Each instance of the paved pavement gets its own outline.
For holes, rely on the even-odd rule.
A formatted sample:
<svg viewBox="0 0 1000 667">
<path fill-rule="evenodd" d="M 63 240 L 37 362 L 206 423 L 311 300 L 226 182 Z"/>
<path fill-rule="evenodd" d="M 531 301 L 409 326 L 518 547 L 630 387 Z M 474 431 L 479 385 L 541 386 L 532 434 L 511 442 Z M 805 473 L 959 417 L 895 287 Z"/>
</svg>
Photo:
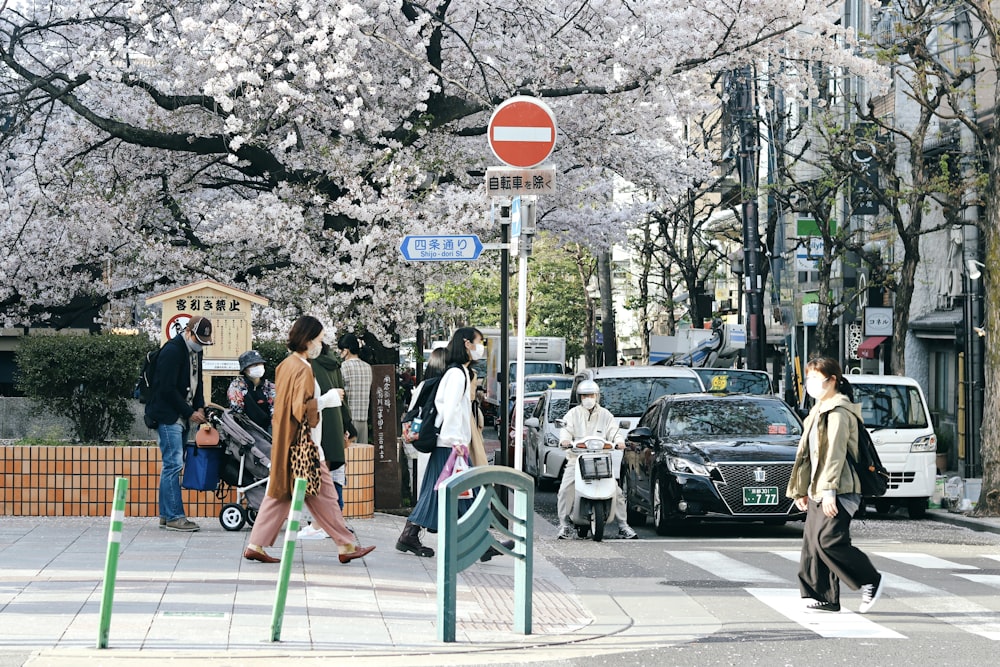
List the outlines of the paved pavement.
<svg viewBox="0 0 1000 667">
<path fill-rule="evenodd" d="M 658 587 L 659 605 L 648 605 L 647 583 L 616 579 L 568 578 L 549 560 L 559 552 L 552 526 L 538 516 L 534 565 L 533 634 L 513 634 L 513 566 L 507 557 L 475 564 L 460 575 L 456 643 L 444 644 L 436 640 L 436 561 L 398 552 L 392 547 L 405 519 L 377 513 L 373 519 L 350 521 L 361 542 L 379 547 L 362 561 L 341 565 L 332 540 L 298 542 L 279 643 L 268 641 L 278 566 L 246 561 L 241 556 L 250 531 L 225 532 L 217 521 L 201 520 L 202 530 L 193 534 L 159 531 L 156 519 L 125 519 L 108 649 L 96 649 L 109 520 L 101 518 L 1 517 L 0 527 L 0 667 L 78 667 L 82 665 L 254 665 L 285 666 L 305 661 L 349 658 L 356 665 L 485 665 L 542 662 L 570 664 L 576 659 L 668 646 L 712 634 L 719 623 L 676 587 Z M 1000 533 L 1000 519 L 975 519 L 931 509 L 932 519 Z M 685 624 L 665 623 L 657 609 L 666 605 Z"/>
</svg>

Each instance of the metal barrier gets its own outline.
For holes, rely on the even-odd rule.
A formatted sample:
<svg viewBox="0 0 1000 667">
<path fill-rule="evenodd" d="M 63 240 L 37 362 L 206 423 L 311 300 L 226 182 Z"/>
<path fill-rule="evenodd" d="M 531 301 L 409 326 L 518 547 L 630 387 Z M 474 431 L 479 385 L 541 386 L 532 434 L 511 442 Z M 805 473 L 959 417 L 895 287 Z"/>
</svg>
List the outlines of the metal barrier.
<svg viewBox="0 0 1000 667">
<path fill-rule="evenodd" d="M 529 475 L 512 469 L 494 466 L 478 466 L 451 478 L 439 487 L 439 537 L 437 602 L 438 610 L 438 641 L 455 642 L 457 574 L 472 564 L 491 546 L 515 559 L 514 614 L 514 631 L 523 634 L 531 634 L 534 481 Z M 464 491 L 479 488 L 471 508 L 459 519 L 459 495 Z M 513 511 L 505 507 L 495 490 L 497 486 L 513 489 Z M 493 537 L 490 527 L 514 543 L 513 550 L 508 550 Z M 509 523 L 510 529 L 504 525 L 498 514 Z"/>
</svg>

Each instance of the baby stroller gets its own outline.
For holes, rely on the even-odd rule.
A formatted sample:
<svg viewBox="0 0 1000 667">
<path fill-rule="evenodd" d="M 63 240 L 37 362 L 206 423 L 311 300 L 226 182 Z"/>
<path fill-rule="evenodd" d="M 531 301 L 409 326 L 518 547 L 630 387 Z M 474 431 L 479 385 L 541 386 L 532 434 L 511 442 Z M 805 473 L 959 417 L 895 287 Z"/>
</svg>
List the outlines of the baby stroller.
<svg viewBox="0 0 1000 667">
<path fill-rule="evenodd" d="M 219 470 L 220 484 L 217 493 L 221 499 L 227 492 L 226 485 L 234 487 L 237 493 L 237 503 L 225 503 L 218 516 L 224 530 L 238 531 L 248 524 L 252 527 L 264 495 L 270 472 L 271 439 L 269 434 L 243 414 L 213 406 L 207 410 L 208 420 L 218 429 L 220 444 L 223 449 Z"/>
</svg>

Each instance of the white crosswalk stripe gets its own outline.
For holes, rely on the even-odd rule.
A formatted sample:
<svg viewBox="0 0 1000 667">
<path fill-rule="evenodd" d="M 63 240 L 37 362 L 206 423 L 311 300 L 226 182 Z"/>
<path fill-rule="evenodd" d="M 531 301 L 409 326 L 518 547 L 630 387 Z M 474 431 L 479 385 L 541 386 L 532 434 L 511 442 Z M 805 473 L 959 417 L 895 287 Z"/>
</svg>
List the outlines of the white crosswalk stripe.
<svg viewBox="0 0 1000 667">
<path fill-rule="evenodd" d="M 784 616 L 821 636 L 829 638 L 848 638 L 861 639 L 884 638 L 906 638 L 906 637 L 865 617 L 842 608 L 839 613 L 819 613 L 806 611 L 805 607 L 808 601 L 801 598 L 798 589 L 747 588 L 746 590 L 759 600 Z"/>
<path fill-rule="evenodd" d="M 787 583 L 786 579 L 763 569 L 753 566 L 715 551 L 666 551 L 668 555 L 707 571 L 725 580 L 730 581 L 748 583 Z"/>
<path fill-rule="evenodd" d="M 902 552 L 873 552 L 878 556 L 886 558 L 925 569 L 949 569 L 953 570 L 957 569 L 976 570 L 980 568 L 970 565 L 957 563 L 926 554 Z"/>
<path fill-rule="evenodd" d="M 975 583 L 984 584 L 990 586 L 1000 588 L 1000 575 L 967 574 L 957 573 L 959 574 L 954 575 Z"/>
<path fill-rule="evenodd" d="M 885 594 L 908 605 L 923 614 L 929 615 L 964 631 L 993 640 L 1000 640 L 1000 624 L 996 621 L 998 614 L 992 610 L 972 601 L 931 586 L 887 572 L 882 570 Z M 795 562 L 799 562 L 799 552 L 774 551 L 775 554 Z M 967 578 L 977 575 L 964 575 L 958 575 Z"/>
</svg>

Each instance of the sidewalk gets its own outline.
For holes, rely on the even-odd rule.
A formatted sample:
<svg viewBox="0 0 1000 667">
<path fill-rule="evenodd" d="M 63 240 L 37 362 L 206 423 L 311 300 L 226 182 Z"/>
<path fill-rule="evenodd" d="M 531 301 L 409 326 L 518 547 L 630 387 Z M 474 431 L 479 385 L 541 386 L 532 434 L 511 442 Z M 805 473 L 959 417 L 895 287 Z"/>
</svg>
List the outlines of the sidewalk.
<svg viewBox="0 0 1000 667">
<path fill-rule="evenodd" d="M 2 517 L 0 530 L 0 665 L 61 666 L 129 664 L 183 666 L 200 664 L 288 666 L 303 659 L 351 657 L 352 664 L 389 665 L 507 664 L 615 653 L 685 640 L 701 632 L 691 625 L 680 634 L 664 633 L 660 622 L 640 633 L 635 620 L 643 611 L 630 611 L 599 587 L 581 591 L 544 556 L 545 544 L 535 541 L 532 635 L 513 634 L 513 569 L 511 560 L 500 556 L 487 563 L 477 563 L 460 575 L 455 644 L 436 641 L 436 558 L 419 558 L 393 549 L 404 518 L 379 514 L 372 519 L 350 521 L 362 544 L 379 547 L 365 559 L 342 565 L 331 540 L 298 542 L 279 644 L 268 641 L 278 568 L 241 558 L 250 531 L 225 532 L 217 521 L 201 520 L 201 532 L 181 533 L 159 530 L 156 519 L 125 518 L 108 649 L 96 649 L 108 528 L 108 519 L 55 517 Z M 637 593 L 627 586 L 613 588 L 628 597 Z M 540 532 L 552 528 L 538 516 Z M 280 556 L 280 542 L 268 552 Z M 552 535 L 536 535 L 536 540 L 552 540 Z"/>
<path fill-rule="evenodd" d="M 513 634 L 513 568 L 510 559 L 500 557 L 474 565 L 460 575 L 456 643 L 444 644 L 436 640 L 436 561 L 397 552 L 393 545 L 405 519 L 377 513 L 373 519 L 350 521 L 362 544 L 377 544 L 378 549 L 362 561 L 341 565 L 331 540 L 298 542 L 279 643 L 268 641 L 278 566 L 246 561 L 241 556 L 250 531 L 225 532 L 217 521 L 201 520 L 202 531 L 191 534 L 159 530 L 155 519 L 125 518 L 108 649 L 96 649 L 108 528 L 107 518 L 0 517 L 0 667 L 78 667 L 82 665 L 167 665 L 181 667 L 212 665 L 287 666 L 305 661 L 350 658 L 352 664 L 409 666 L 519 664 L 545 661 L 571 665 L 576 658 L 610 655 L 686 642 L 712 634 L 719 624 L 681 590 L 657 579 L 623 579 L 613 575 L 568 577 L 556 565 L 561 555 L 549 524 L 536 515 L 532 635 Z M 941 510 L 929 510 L 927 518 L 1000 534 L 1000 519 L 975 519 Z M 663 609 L 686 623 L 664 623 Z M 656 590 L 657 604 L 650 604 L 649 591 Z M 281 555 L 277 545 L 269 553 Z"/>
</svg>

